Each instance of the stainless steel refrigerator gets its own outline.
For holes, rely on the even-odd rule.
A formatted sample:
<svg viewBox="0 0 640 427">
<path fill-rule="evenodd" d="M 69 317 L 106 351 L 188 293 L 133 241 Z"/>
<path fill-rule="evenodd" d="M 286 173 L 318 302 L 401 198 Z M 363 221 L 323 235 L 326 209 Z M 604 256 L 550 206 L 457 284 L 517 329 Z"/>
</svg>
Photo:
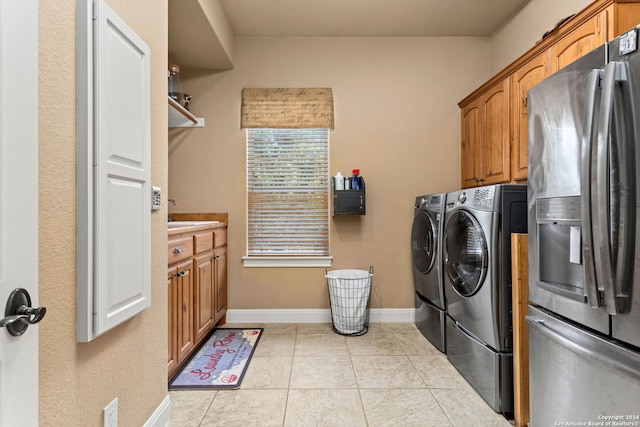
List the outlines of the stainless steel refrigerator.
<svg viewBox="0 0 640 427">
<path fill-rule="evenodd" d="M 529 288 L 530 302 L 527 319 L 529 334 L 531 427 L 543 427 L 557 425 L 599 425 L 588 423 L 630 422 L 622 425 L 640 425 L 640 56 L 637 28 L 600 47 L 533 87 L 528 94 L 529 174 L 528 178 Z"/>
</svg>

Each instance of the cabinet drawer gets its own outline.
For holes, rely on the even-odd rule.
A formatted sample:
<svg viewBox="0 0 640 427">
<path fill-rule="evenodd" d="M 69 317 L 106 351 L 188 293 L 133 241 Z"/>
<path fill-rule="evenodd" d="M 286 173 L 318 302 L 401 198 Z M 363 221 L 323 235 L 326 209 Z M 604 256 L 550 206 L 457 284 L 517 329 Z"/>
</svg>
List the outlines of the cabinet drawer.
<svg viewBox="0 0 640 427">
<path fill-rule="evenodd" d="M 227 230 L 225 229 L 221 229 L 217 230 L 214 230 L 213 234 L 214 236 L 214 247 L 219 247 L 228 245 L 227 244 Z"/>
<path fill-rule="evenodd" d="M 197 254 L 209 250 L 213 249 L 214 237 L 213 233 L 210 231 L 201 233 L 195 234 L 195 253 Z"/>
<path fill-rule="evenodd" d="M 175 263 L 189 258 L 193 256 L 193 237 L 187 237 L 185 238 L 176 239 L 168 241 L 168 264 L 171 265 Z"/>
</svg>

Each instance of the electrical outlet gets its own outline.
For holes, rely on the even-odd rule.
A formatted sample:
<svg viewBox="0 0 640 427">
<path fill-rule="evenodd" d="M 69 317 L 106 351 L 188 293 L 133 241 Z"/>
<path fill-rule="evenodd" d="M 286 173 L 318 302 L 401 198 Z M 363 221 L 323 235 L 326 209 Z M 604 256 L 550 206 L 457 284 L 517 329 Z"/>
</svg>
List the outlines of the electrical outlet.
<svg viewBox="0 0 640 427">
<path fill-rule="evenodd" d="M 152 186 L 152 205 L 151 209 L 154 210 L 160 210 L 161 208 L 161 189 L 160 187 Z"/>
<path fill-rule="evenodd" d="M 103 409 L 103 427 L 117 427 L 118 423 L 118 398 L 115 398 L 112 402 Z"/>
</svg>

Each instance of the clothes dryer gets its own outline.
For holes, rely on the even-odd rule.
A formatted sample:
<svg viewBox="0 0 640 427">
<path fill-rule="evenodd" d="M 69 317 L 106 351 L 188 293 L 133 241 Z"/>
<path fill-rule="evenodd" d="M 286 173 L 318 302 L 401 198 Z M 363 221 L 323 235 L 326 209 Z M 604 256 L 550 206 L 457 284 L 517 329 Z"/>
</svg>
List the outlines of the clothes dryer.
<svg viewBox="0 0 640 427">
<path fill-rule="evenodd" d="M 416 197 L 411 239 L 413 272 L 415 288 L 416 316 L 416 326 L 431 343 L 442 352 L 446 351 L 445 334 L 445 301 L 442 271 L 442 235 L 444 220 L 444 208 L 446 193 L 436 194 Z"/>
<path fill-rule="evenodd" d="M 527 185 L 494 185 L 463 190 L 447 194 L 445 212 L 444 239 L 444 283 L 447 306 L 446 334 L 448 359 L 495 411 L 507 414 L 513 413 L 513 370 L 511 280 L 511 233 L 527 233 Z"/>
</svg>

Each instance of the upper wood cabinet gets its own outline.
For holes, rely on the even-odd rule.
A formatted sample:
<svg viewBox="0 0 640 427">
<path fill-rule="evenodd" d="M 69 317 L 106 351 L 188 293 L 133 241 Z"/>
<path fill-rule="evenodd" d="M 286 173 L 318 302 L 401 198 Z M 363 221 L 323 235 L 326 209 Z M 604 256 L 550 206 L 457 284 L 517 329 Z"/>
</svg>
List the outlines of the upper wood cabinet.
<svg viewBox="0 0 640 427">
<path fill-rule="evenodd" d="M 606 32 L 607 22 L 607 11 L 605 10 L 596 15 L 565 35 L 554 43 L 550 50 L 551 60 L 551 73 L 555 72 L 568 65 L 608 41 Z"/>
<path fill-rule="evenodd" d="M 509 115 L 509 83 L 507 79 L 490 88 L 477 99 L 462 109 L 462 176 L 463 186 L 468 187 L 509 182 L 510 178 L 510 146 L 508 129 Z"/>
<path fill-rule="evenodd" d="M 480 162 L 480 170 L 484 177 L 483 185 L 503 183 L 510 181 L 510 160 L 509 121 L 509 83 L 507 79 L 492 88 L 481 98 L 485 116 L 483 121 L 484 127 L 482 145 L 484 150 L 479 152 L 477 156 Z"/>
<path fill-rule="evenodd" d="M 528 51 L 460 102 L 461 114 L 461 188 L 509 182 L 524 183 L 527 179 L 527 145 L 527 91 L 540 81 L 606 42 L 611 40 L 640 23 L 640 0 L 596 0 L 583 10 L 566 21 Z"/>
<path fill-rule="evenodd" d="M 527 91 L 549 75 L 549 69 L 548 52 L 543 53 L 529 61 L 511 75 L 510 80 L 511 97 L 510 101 L 511 119 L 510 125 L 511 131 L 511 180 L 517 182 L 521 182 L 527 179 L 528 158 L 527 153 L 528 148 L 527 95 Z"/>
<path fill-rule="evenodd" d="M 461 114 L 462 119 L 461 124 L 461 133 L 462 145 L 461 149 L 462 161 L 461 165 L 462 179 L 462 188 L 472 187 L 478 185 L 478 180 L 476 172 L 478 168 L 476 160 L 476 154 L 480 149 L 480 131 L 479 127 L 481 111 L 480 99 L 463 108 Z"/>
</svg>

